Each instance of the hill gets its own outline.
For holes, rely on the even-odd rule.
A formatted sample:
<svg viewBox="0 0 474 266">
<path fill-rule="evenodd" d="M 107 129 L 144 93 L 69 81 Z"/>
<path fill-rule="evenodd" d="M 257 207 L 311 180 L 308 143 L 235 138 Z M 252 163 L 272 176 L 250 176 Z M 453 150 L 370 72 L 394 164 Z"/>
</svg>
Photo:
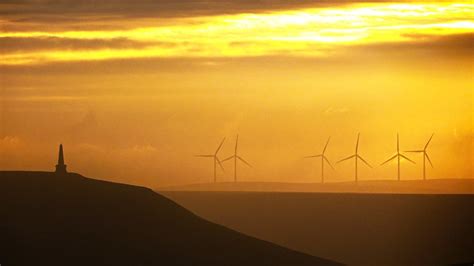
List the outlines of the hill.
<svg viewBox="0 0 474 266">
<path fill-rule="evenodd" d="M 172 201 L 146 188 L 89 179 L 76 174 L 59 175 L 43 172 L 0 172 L 0 265 L 337 265 L 336 263 L 287 249 L 268 242 L 256 239 L 201 219 Z"/>
<path fill-rule="evenodd" d="M 386 180 L 360 181 L 356 184 L 355 182 L 319 183 L 290 183 L 268 182 L 228 182 L 208 183 L 194 184 L 179 186 L 160 187 L 155 190 L 160 191 L 236 191 L 259 192 L 313 192 L 336 193 L 380 193 L 413 194 L 474 194 L 474 179 L 434 179 L 430 180 L 404 180 L 400 181 L 392 180 Z"/>
<path fill-rule="evenodd" d="M 474 262 L 474 195 L 398 194 L 328 193 L 231 192 L 188 192 L 168 191 L 163 194 L 204 218 L 244 233 L 296 250 L 334 260 L 351 265 L 446 265 L 460 263 Z"/>
</svg>

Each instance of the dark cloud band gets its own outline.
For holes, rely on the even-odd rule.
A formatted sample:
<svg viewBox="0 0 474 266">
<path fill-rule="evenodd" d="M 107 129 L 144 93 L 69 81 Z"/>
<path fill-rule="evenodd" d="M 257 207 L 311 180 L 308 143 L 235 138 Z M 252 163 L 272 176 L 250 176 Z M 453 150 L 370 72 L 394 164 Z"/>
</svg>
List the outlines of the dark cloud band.
<svg viewBox="0 0 474 266">
<path fill-rule="evenodd" d="M 21 37 L 0 37 L 0 52 L 6 53 L 19 52 L 27 52 L 49 50 L 82 50 L 105 49 L 136 49 L 145 48 L 151 46 L 160 46 L 171 45 L 164 43 L 135 41 L 124 38 L 106 39 L 77 39 L 53 37 L 27 37 L 29 38 Z"/>
<path fill-rule="evenodd" d="M 182 0 L 178 1 L 170 0 L 135 0 L 118 1 L 106 0 L 102 1 L 84 0 L 32 0 L 14 1 L 9 0 L 0 2 L 0 16 L 8 18 L 18 23 L 37 22 L 52 22 L 56 21 L 61 22 L 69 21 L 102 19 L 131 18 L 187 17 L 192 16 L 226 14 L 233 14 L 245 12 L 263 12 L 277 10 L 295 9 L 305 7 L 334 6 L 353 3 L 382 2 L 391 2 L 383 0 L 367 0 L 363 1 L 353 0 L 302 0 L 298 1 L 276 0 L 233 0 L 229 1 L 217 0 Z"/>
<path fill-rule="evenodd" d="M 330 57 L 305 57 L 278 55 L 258 56 L 247 56 L 235 58 L 212 57 L 208 58 L 182 58 L 178 57 L 166 58 L 153 57 L 145 58 L 114 59 L 95 61 L 51 62 L 47 64 L 33 65 L 0 65 L 0 72 L 13 75 L 22 73 L 26 70 L 32 74 L 54 74 L 82 72 L 86 69 L 91 69 L 98 73 L 116 73 L 124 71 L 123 65 L 127 65 L 126 72 L 132 69 L 138 73 L 155 72 L 157 68 L 161 71 L 191 71 L 204 68 L 214 68 L 214 65 L 248 65 L 253 64 L 274 66 L 275 65 L 286 65 L 290 62 L 296 62 L 310 66 L 332 64 L 336 64 L 349 61 L 354 62 L 361 62 L 370 59 L 384 61 L 390 59 L 408 59 L 409 63 L 414 60 L 418 62 L 435 59 L 455 59 L 468 60 L 474 57 L 474 34 L 458 34 L 447 36 L 434 36 L 414 37 L 414 41 L 406 42 L 395 42 L 349 46 Z M 163 43 L 162 45 L 175 45 Z"/>
</svg>

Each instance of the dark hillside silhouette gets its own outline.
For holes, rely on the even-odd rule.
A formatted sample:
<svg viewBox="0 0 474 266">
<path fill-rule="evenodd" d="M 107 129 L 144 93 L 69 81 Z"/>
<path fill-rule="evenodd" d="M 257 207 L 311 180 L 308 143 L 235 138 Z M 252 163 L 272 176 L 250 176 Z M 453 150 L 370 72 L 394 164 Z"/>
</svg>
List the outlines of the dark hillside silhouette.
<svg viewBox="0 0 474 266">
<path fill-rule="evenodd" d="M 474 263 L 474 195 L 444 195 L 333 193 L 286 193 L 264 192 L 188 192 L 170 191 L 162 193 L 204 218 L 246 234 L 310 254 L 316 255 L 350 265 L 446 265 L 469 262 Z M 432 181 L 418 180 L 423 183 Z"/>
<path fill-rule="evenodd" d="M 60 174 L 41 172 L 0 172 L 0 265 L 7 265 L 249 265 L 338 265 L 330 261 L 307 255 L 238 233 L 224 227 L 205 221 L 168 199 L 146 188 L 89 179 L 76 174 Z"/>
</svg>

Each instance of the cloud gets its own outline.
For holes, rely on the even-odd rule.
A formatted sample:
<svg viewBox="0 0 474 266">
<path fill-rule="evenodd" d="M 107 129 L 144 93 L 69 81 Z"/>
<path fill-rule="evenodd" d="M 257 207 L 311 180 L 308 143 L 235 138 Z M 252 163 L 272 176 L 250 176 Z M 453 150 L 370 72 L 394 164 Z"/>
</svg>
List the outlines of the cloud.
<svg viewBox="0 0 474 266">
<path fill-rule="evenodd" d="M 157 150 L 154 146 L 150 145 L 135 145 L 131 150 L 136 153 L 153 153 L 157 151 Z"/>
<path fill-rule="evenodd" d="M 84 61 L 89 61 L 91 67 L 99 61 L 115 64 L 144 62 L 153 64 L 161 59 L 178 59 L 191 62 L 190 58 L 197 58 L 201 67 L 212 67 L 207 62 L 221 63 L 227 58 L 297 57 L 323 61 L 329 58 L 359 57 L 376 55 L 426 53 L 463 55 L 472 53 L 472 34 L 459 34 L 472 31 L 472 25 L 468 11 L 474 7 L 468 4 L 438 3 L 405 5 L 395 4 L 361 5 L 338 8 L 317 8 L 290 10 L 260 14 L 247 14 L 227 15 L 186 19 L 173 19 L 159 18 L 152 20 L 142 21 L 134 17 L 130 10 L 130 20 L 114 18 L 117 24 L 133 28 L 126 30 L 103 30 L 102 25 L 109 25 L 109 16 L 100 16 L 102 1 L 95 13 L 86 16 L 97 20 L 96 29 L 89 31 L 78 31 L 75 24 L 64 23 L 64 30 L 58 31 L 49 27 L 63 22 L 44 24 L 42 31 L 10 32 L 3 27 L 0 36 L 1 67 L 7 65 L 11 66 L 26 65 L 59 65 L 59 69 L 76 62 L 82 67 Z M 16 4 L 12 2 L 6 2 L 5 6 L 34 6 L 44 1 L 21 1 Z M 127 4 L 127 2 L 111 2 L 103 8 L 108 9 Z M 224 7 L 240 2 L 248 6 L 253 5 L 246 1 L 223 2 Z M 47 4 L 58 5 L 65 5 L 67 1 L 51 0 Z M 30 18 L 17 19 L 14 24 L 31 23 Z M 286 5 L 280 1 L 264 1 L 272 6 Z M 183 5 L 199 4 L 199 1 L 185 1 Z M 88 1 L 78 1 L 87 10 Z M 145 1 L 147 5 L 154 6 L 154 2 Z M 320 4 L 326 1 L 318 1 L 311 4 Z M 211 1 L 210 5 L 220 5 Z M 168 66 L 161 69 L 167 72 Z M 416 15 L 427 14 L 420 18 Z"/>
<path fill-rule="evenodd" d="M 381 60 L 404 59 L 419 62 L 426 62 L 436 59 L 460 59 L 465 60 L 474 56 L 474 34 L 456 34 L 447 36 L 434 36 L 414 37 L 412 41 L 382 43 L 346 46 L 326 57 L 319 57 L 291 56 L 283 54 L 274 55 L 252 56 L 235 57 L 227 58 L 223 57 L 187 58 L 180 57 L 166 58 L 153 57 L 145 58 L 129 58 L 94 61 L 75 61 L 51 62 L 47 64 L 31 65 L 0 65 L 0 71 L 7 77 L 12 77 L 16 75 L 24 75 L 25 71 L 30 75 L 55 75 L 77 73 L 86 74 L 90 76 L 117 73 L 135 73 L 148 74 L 155 73 L 157 68 L 162 73 L 179 73 L 200 71 L 218 66 L 234 69 L 246 66 L 258 65 L 269 67 L 275 67 L 295 64 L 310 67 L 321 67 L 329 63 L 333 65 L 344 64 L 348 62 L 357 62 L 362 60 L 366 63 L 370 63 L 369 59 Z"/>
<path fill-rule="evenodd" d="M 325 8 L 288 9 L 280 12 L 226 14 L 206 17 L 141 19 L 133 16 L 133 7 L 126 12 L 130 19 L 114 17 L 115 24 L 132 28 L 117 30 L 102 29 L 102 24 L 109 25 L 108 15 L 104 17 L 95 13 L 90 15 L 95 21 L 95 25 L 91 24 L 91 30 L 77 30 L 75 22 L 71 24 L 60 22 L 52 24 L 63 24 L 64 30 L 50 29 L 50 23 L 45 23 L 41 31 L 9 32 L 7 24 L 0 34 L 2 51 L 2 65 L 37 64 L 47 64 L 56 62 L 124 60 L 146 58 L 192 58 L 200 58 L 266 56 L 276 56 L 327 57 L 337 53 L 341 48 L 384 44 L 382 48 L 412 43 L 424 45 L 433 38 L 471 32 L 473 25 L 468 11 L 473 9 L 474 5 L 446 3 L 418 3 L 409 5 L 384 3 L 375 5 L 360 5 Z M 18 24 L 27 23 L 26 27 L 32 23 L 28 20 L 20 19 L 8 23 Z M 279 1 L 269 1 L 270 5 L 285 5 Z M 230 5 L 235 2 L 225 2 L 223 6 Z M 184 2 L 184 4 L 198 4 L 194 2 Z M 100 3 L 96 11 L 100 13 Z M 105 8 L 113 8 L 114 4 Z M 152 2 L 145 2 L 152 6 Z"/>
<path fill-rule="evenodd" d="M 105 49 L 131 49 L 129 48 L 139 49 L 147 47 L 161 45 L 163 46 L 171 44 L 160 42 L 155 42 L 135 41 L 124 38 L 102 39 L 78 39 L 70 38 L 48 37 L 0 37 L 0 52 L 6 53 L 17 52 L 27 52 L 43 50 L 82 50 Z"/>
<path fill-rule="evenodd" d="M 0 167 L 8 168 L 10 166 L 9 161 L 14 160 L 20 158 L 20 156 L 25 154 L 29 147 L 27 147 L 26 142 L 17 136 L 8 135 L 0 138 Z"/>
<path fill-rule="evenodd" d="M 23 144 L 23 143 L 19 137 L 15 136 L 5 136 L 2 138 L 0 138 L 0 149 L 8 149 L 15 148 Z"/>
<path fill-rule="evenodd" d="M 86 97 L 76 96 L 18 96 L 20 97 L 14 96 L 5 96 L 4 99 L 5 101 L 18 102 L 31 102 L 29 103 L 38 102 L 61 102 L 80 101 L 86 99 Z"/>
<path fill-rule="evenodd" d="M 145 18 L 184 17 L 210 15 L 263 12 L 276 10 L 293 9 L 305 7 L 334 6 L 353 3 L 382 2 L 390 2 L 385 0 L 367 0 L 363 1 L 355 0 L 303 0 L 297 1 L 275 0 L 264 0 L 260 1 L 248 0 L 183 0 L 179 1 L 167 0 L 131 0 L 119 1 L 107 0 L 103 1 L 83 0 L 74 1 L 66 0 L 31 0 L 15 1 L 9 0 L 3 1 L 0 5 L 0 15 L 18 23 L 45 22 L 49 23 L 54 22 L 73 22 L 93 20 L 115 19 L 119 17 L 124 18 Z"/>
<path fill-rule="evenodd" d="M 329 107 L 324 111 L 325 116 L 326 115 L 340 114 L 349 112 L 349 108 L 347 107 L 331 107 L 333 106 Z"/>
<path fill-rule="evenodd" d="M 355 49 L 360 51 L 391 52 L 406 52 L 410 51 L 419 52 L 428 52 L 440 54 L 457 54 L 461 56 L 474 56 L 474 33 L 467 33 L 465 34 L 455 34 L 444 36 L 439 36 L 427 34 L 403 34 L 402 36 L 411 40 L 407 42 L 394 42 L 374 44 L 362 45 L 351 47 L 351 52 Z"/>
<path fill-rule="evenodd" d="M 107 152 L 105 148 L 98 145 L 93 144 L 89 143 L 86 143 L 82 142 L 84 143 L 79 143 L 71 147 L 73 151 L 77 151 L 78 153 L 86 155 L 85 157 L 101 156 L 102 157 L 107 155 Z"/>
<path fill-rule="evenodd" d="M 276 0 L 262 0 L 258 1 L 248 0 L 183 0 L 179 1 L 165 0 L 125 0 L 119 1 L 107 0 L 103 1 L 83 0 L 74 1 L 68 0 L 34 0 L 12 1 L 0 1 L 0 23 L 4 32 L 39 31 L 46 29 L 50 31 L 73 30 L 95 30 L 99 28 L 103 30 L 126 29 L 145 26 L 151 22 L 155 24 L 167 24 L 171 18 L 186 18 L 221 15 L 250 14 L 261 14 L 278 11 L 288 11 L 305 8 L 336 7 L 362 3 L 392 3 L 387 0 L 302 0 L 298 1 Z M 412 2 L 408 0 L 400 0 L 396 2 Z M 421 2 L 430 2 L 422 0 Z"/>
</svg>

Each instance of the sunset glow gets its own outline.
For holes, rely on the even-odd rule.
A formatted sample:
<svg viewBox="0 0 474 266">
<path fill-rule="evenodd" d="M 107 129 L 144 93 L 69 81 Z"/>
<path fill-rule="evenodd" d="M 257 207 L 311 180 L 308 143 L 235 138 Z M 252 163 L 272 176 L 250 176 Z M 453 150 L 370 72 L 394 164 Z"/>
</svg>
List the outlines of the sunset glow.
<svg viewBox="0 0 474 266">
<path fill-rule="evenodd" d="M 360 166 L 359 180 L 396 180 L 398 162 L 381 163 L 395 153 L 397 132 L 400 137 L 400 150 L 420 149 L 434 132 L 429 151 L 434 167 L 426 167 L 427 178 L 473 178 L 473 121 L 474 4 L 470 1 L 377 1 L 367 2 L 354 0 L 250 1 L 165 1 L 79 1 L 65 5 L 61 0 L 40 0 L 0 3 L 0 169 L 50 170 L 54 165 L 56 150 L 60 142 L 64 145 L 68 169 L 99 178 L 150 186 L 203 183 L 213 180 L 213 162 L 196 158 L 194 154 L 208 154 L 226 137 L 221 152 L 224 159 L 232 153 L 235 137 L 239 134 L 239 153 L 254 166 L 240 169 L 241 180 L 260 182 L 312 182 L 319 180 L 320 166 L 317 160 L 305 160 L 301 158 L 319 152 L 326 140 L 332 137 L 326 156 L 333 163 L 353 153 L 356 138 L 359 132 L 361 154 L 374 168 Z M 346 182 L 354 180 L 354 160 L 325 168 L 326 182 Z M 401 159 L 401 180 L 419 180 L 422 175 L 422 155 L 414 153 L 406 155 L 417 164 Z M 225 171 L 218 173 L 217 182 L 233 181 L 232 163 L 224 162 Z"/>
<path fill-rule="evenodd" d="M 349 46 L 401 42 L 414 42 L 429 38 L 474 32 L 474 4 L 468 2 L 461 3 L 399 3 L 355 4 L 339 7 L 329 7 L 311 8 L 250 14 L 218 15 L 180 18 L 136 20 L 137 21 L 119 20 L 116 24 L 117 29 L 106 30 L 94 29 L 77 31 L 72 29 L 74 25 L 65 24 L 62 29 L 51 31 L 31 31 L 27 29 L 19 31 L 1 31 L 0 38 L 25 38 L 31 42 L 56 38 L 52 41 L 89 42 L 109 41 L 110 46 L 72 49 L 59 45 L 44 49 L 9 51 L 1 54 L 0 63 L 4 65 L 35 64 L 62 61 L 80 61 L 137 58 L 204 57 L 241 57 L 275 55 L 321 57 L 326 57 L 340 52 Z M 130 41 L 129 47 L 114 47 L 114 42 Z M 8 25 L 4 20 L 1 24 Z"/>
</svg>

